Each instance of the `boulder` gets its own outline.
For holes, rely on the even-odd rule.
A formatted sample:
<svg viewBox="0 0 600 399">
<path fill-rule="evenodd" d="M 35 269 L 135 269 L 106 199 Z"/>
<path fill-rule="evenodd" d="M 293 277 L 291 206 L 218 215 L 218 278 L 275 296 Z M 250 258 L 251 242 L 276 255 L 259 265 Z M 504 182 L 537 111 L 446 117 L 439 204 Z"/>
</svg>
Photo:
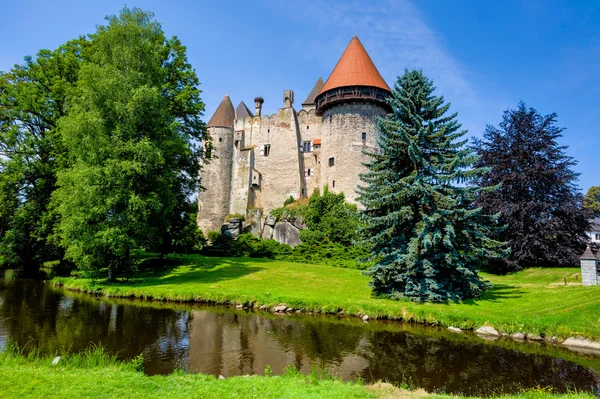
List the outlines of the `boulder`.
<svg viewBox="0 0 600 399">
<path fill-rule="evenodd" d="M 490 326 L 483 326 L 478 329 L 474 332 L 478 335 L 485 336 L 496 336 L 496 337 L 500 336 L 499 332 L 492 327 Z"/>
<path fill-rule="evenodd" d="M 276 306 L 271 309 L 275 312 L 285 312 L 287 308 L 288 307 L 284 304 L 280 304 Z"/>
<path fill-rule="evenodd" d="M 362 318 L 362 320 L 366 322 L 367 321 L 369 320 L 369 316 L 367 315 L 363 315 Z"/>
<path fill-rule="evenodd" d="M 524 334 L 520 332 L 516 332 L 518 333 L 513 333 L 511 336 L 512 339 L 517 340 L 525 340 L 526 338 L 525 334 Z"/>
<path fill-rule="evenodd" d="M 600 350 L 600 342 L 597 342 L 589 340 L 582 338 L 568 337 L 563 343 L 563 345 L 571 347 L 586 348 L 598 350 Z"/>
<path fill-rule="evenodd" d="M 299 236 L 299 230 L 294 225 L 287 221 L 280 221 L 275 225 L 273 233 L 273 239 L 281 243 L 294 247 L 302 243 Z"/>
<path fill-rule="evenodd" d="M 447 328 L 449 329 L 448 330 L 455 333 L 462 333 L 462 330 L 461 329 L 456 327 L 451 326 Z"/>
<path fill-rule="evenodd" d="M 265 224 L 272 227 L 276 225 L 277 220 L 274 216 L 270 215 L 265 218 Z"/>
<path fill-rule="evenodd" d="M 274 230 L 272 226 L 267 224 L 263 228 L 262 235 L 262 239 L 272 239 Z"/>
<path fill-rule="evenodd" d="M 535 334 L 527 334 L 527 339 L 533 341 L 544 341 L 544 338 L 542 336 Z"/>
</svg>

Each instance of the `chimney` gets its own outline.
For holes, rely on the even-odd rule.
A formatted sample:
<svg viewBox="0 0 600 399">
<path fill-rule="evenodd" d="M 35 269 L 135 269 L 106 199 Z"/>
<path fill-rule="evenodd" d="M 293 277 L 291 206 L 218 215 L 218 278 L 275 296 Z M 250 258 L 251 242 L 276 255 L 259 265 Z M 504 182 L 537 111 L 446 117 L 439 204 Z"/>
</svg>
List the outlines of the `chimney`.
<svg viewBox="0 0 600 399">
<path fill-rule="evenodd" d="M 262 104 L 263 104 L 264 100 L 262 97 L 259 96 L 254 99 L 256 112 L 255 111 L 255 116 L 259 116 L 260 118 L 261 114 Z"/>
</svg>

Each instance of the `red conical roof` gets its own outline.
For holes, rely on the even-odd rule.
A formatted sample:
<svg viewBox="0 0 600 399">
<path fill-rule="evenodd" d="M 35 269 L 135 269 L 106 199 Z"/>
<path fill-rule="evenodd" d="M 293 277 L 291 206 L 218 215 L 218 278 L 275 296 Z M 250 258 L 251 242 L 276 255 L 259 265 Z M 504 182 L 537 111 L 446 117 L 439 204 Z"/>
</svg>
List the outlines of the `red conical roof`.
<svg viewBox="0 0 600 399">
<path fill-rule="evenodd" d="M 347 47 L 325 84 L 320 91 L 320 94 L 332 89 L 349 86 L 367 86 L 380 88 L 391 92 L 391 90 L 380 74 L 370 57 L 364 48 L 358 37 L 354 36 Z"/>
<path fill-rule="evenodd" d="M 231 101 L 228 95 L 225 96 L 208 123 L 206 127 L 234 127 L 235 111 Z"/>
</svg>

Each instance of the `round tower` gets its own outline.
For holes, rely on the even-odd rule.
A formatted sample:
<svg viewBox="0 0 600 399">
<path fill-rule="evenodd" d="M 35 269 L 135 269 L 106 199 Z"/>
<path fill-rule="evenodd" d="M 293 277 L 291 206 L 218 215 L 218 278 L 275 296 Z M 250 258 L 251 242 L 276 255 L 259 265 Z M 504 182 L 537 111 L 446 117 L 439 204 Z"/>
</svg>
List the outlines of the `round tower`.
<svg viewBox="0 0 600 399">
<path fill-rule="evenodd" d="M 198 195 L 198 204 L 199 210 L 197 218 L 198 226 L 205 234 L 209 231 L 220 231 L 221 226 L 224 222 L 225 217 L 229 214 L 230 202 L 231 175 L 233 158 L 234 125 L 235 113 L 230 97 L 226 95 L 207 124 L 208 132 L 212 140 L 213 150 L 208 164 L 202 164 L 200 175 L 200 182 L 201 188 Z"/>
<path fill-rule="evenodd" d="M 316 114 L 322 117 L 322 128 L 321 184 L 329 186 L 330 191 L 345 193 L 347 201 L 354 202 L 357 196 L 356 189 L 360 182 L 359 174 L 365 172 L 364 163 L 370 160 L 363 154 L 364 150 L 372 152 L 377 150 L 377 117 L 383 117 L 392 110 L 386 100 L 391 94 L 391 90 L 378 71 L 359 39 L 355 35 L 350 42 L 333 71 L 316 97 Z"/>
</svg>

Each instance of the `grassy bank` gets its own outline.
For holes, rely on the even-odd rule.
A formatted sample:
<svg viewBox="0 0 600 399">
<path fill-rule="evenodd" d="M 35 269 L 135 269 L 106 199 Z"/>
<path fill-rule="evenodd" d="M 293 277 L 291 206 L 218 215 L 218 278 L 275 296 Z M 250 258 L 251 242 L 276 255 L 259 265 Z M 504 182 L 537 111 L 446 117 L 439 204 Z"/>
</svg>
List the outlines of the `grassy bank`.
<svg viewBox="0 0 600 399">
<path fill-rule="evenodd" d="M 294 308 L 309 311 L 336 312 L 342 310 L 347 314 L 389 318 L 459 327 L 463 329 L 475 329 L 486 324 L 506 333 L 522 332 L 562 338 L 579 336 L 600 341 L 600 289 L 596 287 L 583 287 L 575 280 L 579 269 L 530 269 L 506 276 L 483 275 L 495 285 L 482 299 L 448 304 L 420 304 L 372 297 L 367 285 L 368 277 L 362 275 L 358 270 L 247 258 L 215 258 L 191 255 L 178 258 L 179 264 L 158 271 L 141 274 L 134 278 L 108 283 L 104 279 L 68 278 L 57 278 L 55 282 L 71 289 L 117 297 L 137 297 L 146 299 L 263 305 L 270 307 L 282 303 Z"/>
<path fill-rule="evenodd" d="M 24 356 L 17 351 L 9 350 L 0 355 L 0 390 L 3 398 L 138 398 L 325 398 L 457 398 L 453 396 L 429 394 L 421 390 L 412 391 L 383 384 L 364 386 L 359 383 L 345 383 L 315 374 L 303 375 L 292 369 L 281 377 L 261 376 L 242 376 L 220 380 L 211 376 L 179 372 L 166 376 L 146 376 L 139 369 L 139 361 L 122 363 L 98 349 L 82 354 L 63 355 L 56 365 L 52 364 L 53 357 L 42 357 L 34 355 Z M 593 395 L 577 393 L 562 395 L 552 395 L 548 390 L 540 389 L 525 392 L 519 395 L 503 396 L 503 398 L 594 398 Z"/>
</svg>

